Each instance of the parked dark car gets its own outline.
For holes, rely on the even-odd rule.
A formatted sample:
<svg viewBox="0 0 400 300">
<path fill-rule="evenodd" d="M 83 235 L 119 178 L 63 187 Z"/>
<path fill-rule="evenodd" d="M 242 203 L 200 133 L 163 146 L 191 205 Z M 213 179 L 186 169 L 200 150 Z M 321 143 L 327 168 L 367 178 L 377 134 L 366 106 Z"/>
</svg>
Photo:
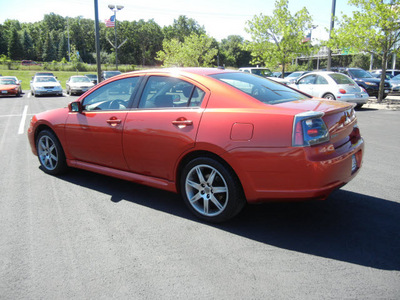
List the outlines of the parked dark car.
<svg viewBox="0 0 400 300">
<path fill-rule="evenodd" d="M 364 88 L 367 92 L 369 96 L 373 96 L 378 98 L 379 92 L 380 78 L 375 78 L 368 72 L 360 68 L 338 68 L 337 71 L 346 75 L 353 79 L 358 85 Z M 390 93 L 391 87 L 390 83 L 386 79 L 384 87 L 384 98 Z"/>
<path fill-rule="evenodd" d="M 85 76 L 89 78 L 94 85 L 95 83 L 95 86 L 98 82 L 98 80 L 97 75 L 93 74 L 85 74 Z"/>
<path fill-rule="evenodd" d="M 121 72 L 119 71 L 103 71 L 101 75 L 101 79 L 102 81 L 117 75 L 121 74 Z"/>
</svg>

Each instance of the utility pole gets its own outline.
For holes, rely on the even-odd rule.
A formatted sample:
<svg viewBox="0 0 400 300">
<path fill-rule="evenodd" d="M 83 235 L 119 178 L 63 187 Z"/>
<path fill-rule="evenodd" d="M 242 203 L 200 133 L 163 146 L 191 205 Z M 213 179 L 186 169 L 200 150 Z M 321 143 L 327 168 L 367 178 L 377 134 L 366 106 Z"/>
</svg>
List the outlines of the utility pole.
<svg viewBox="0 0 400 300">
<path fill-rule="evenodd" d="M 330 25 L 329 38 L 330 40 L 332 29 L 333 31 L 334 26 L 335 10 L 336 4 L 336 0 L 332 0 L 332 4 L 331 19 Z M 328 49 L 328 55 L 327 70 L 329 71 L 331 70 L 332 52 L 332 51 L 329 47 Z"/>
<path fill-rule="evenodd" d="M 95 40 L 96 52 L 97 72 L 97 82 L 100 83 L 101 81 L 101 70 L 100 51 L 99 32 L 99 28 L 98 9 L 98 0 L 94 0 L 95 20 Z"/>
</svg>

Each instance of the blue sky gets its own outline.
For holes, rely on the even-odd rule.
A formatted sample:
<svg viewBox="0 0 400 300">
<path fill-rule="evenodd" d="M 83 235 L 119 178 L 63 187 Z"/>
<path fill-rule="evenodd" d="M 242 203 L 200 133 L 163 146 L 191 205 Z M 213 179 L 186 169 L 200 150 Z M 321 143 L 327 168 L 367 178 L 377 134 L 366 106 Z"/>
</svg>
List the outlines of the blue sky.
<svg viewBox="0 0 400 300">
<path fill-rule="evenodd" d="M 114 13 L 108 8 L 109 4 L 123 5 L 124 9 L 117 13 L 117 20 L 126 20 L 131 21 L 143 19 L 145 20 L 154 19 L 160 26 L 171 25 L 181 14 L 196 20 L 199 24 L 204 26 L 209 35 L 219 40 L 233 34 L 240 35 L 248 39 L 250 38 L 244 29 L 248 20 L 261 13 L 265 15 L 271 15 L 275 4 L 275 0 L 178 0 L 174 1 L 156 0 L 137 1 L 129 0 L 98 0 L 99 14 L 99 20 L 104 21 Z M 94 0 L 0 0 L 0 25 L 7 19 L 15 19 L 21 22 L 33 22 L 42 20 L 44 15 L 52 12 L 65 17 L 83 16 L 85 18 L 94 19 Z M 325 29 L 329 28 L 332 0 L 309 0 L 305 1 L 295 0 L 289 0 L 289 8 L 293 14 L 303 7 L 307 8 L 313 19 L 313 24 L 318 26 L 312 33 L 313 39 L 327 39 L 327 34 Z M 339 16 L 343 13 L 350 14 L 354 7 L 348 5 L 346 0 L 336 0 L 336 15 Z"/>
</svg>

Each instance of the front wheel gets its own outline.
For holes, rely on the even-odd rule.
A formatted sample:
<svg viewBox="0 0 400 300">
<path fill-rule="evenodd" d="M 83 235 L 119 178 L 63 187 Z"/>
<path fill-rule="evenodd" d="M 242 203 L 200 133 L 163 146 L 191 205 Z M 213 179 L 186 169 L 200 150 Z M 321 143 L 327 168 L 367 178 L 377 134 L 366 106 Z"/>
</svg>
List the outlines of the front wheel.
<svg viewBox="0 0 400 300">
<path fill-rule="evenodd" d="M 211 158 L 205 157 L 203 158 L 197 158 L 191 161 L 184 167 L 180 181 L 181 193 L 186 204 L 193 213 L 199 218 L 207 221 L 216 223 L 225 221 L 232 218 L 240 212 L 244 206 L 246 202 L 240 183 L 233 171 L 225 166 L 221 163 Z"/>
<path fill-rule="evenodd" d="M 66 171 L 67 167 L 65 155 L 61 145 L 54 133 L 48 130 L 42 130 L 38 135 L 36 142 L 36 147 L 39 160 L 44 172 L 54 175 L 60 174 Z"/>
</svg>

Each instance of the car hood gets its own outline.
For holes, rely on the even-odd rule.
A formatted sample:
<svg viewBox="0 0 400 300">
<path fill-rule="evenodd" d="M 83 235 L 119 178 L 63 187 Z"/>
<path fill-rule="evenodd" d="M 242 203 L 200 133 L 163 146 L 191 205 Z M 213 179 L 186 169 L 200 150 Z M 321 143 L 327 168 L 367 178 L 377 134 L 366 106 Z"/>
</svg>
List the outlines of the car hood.
<svg viewBox="0 0 400 300">
<path fill-rule="evenodd" d="M 0 83 L 0 89 L 3 90 L 13 89 L 18 88 L 18 85 L 1 85 Z"/>
<path fill-rule="evenodd" d="M 61 86 L 61 84 L 57 82 L 38 82 L 31 84 L 36 87 L 56 87 Z"/>
<path fill-rule="evenodd" d="M 380 83 L 380 79 L 378 78 L 354 78 L 355 81 L 359 81 L 368 82 L 379 84 Z M 387 82 L 387 80 L 384 81 Z"/>
<path fill-rule="evenodd" d="M 91 87 L 95 85 L 91 82 L 75 82 L 73 83 L 69 83 L 69 86 L 74 87 Z"/>
</svg>

